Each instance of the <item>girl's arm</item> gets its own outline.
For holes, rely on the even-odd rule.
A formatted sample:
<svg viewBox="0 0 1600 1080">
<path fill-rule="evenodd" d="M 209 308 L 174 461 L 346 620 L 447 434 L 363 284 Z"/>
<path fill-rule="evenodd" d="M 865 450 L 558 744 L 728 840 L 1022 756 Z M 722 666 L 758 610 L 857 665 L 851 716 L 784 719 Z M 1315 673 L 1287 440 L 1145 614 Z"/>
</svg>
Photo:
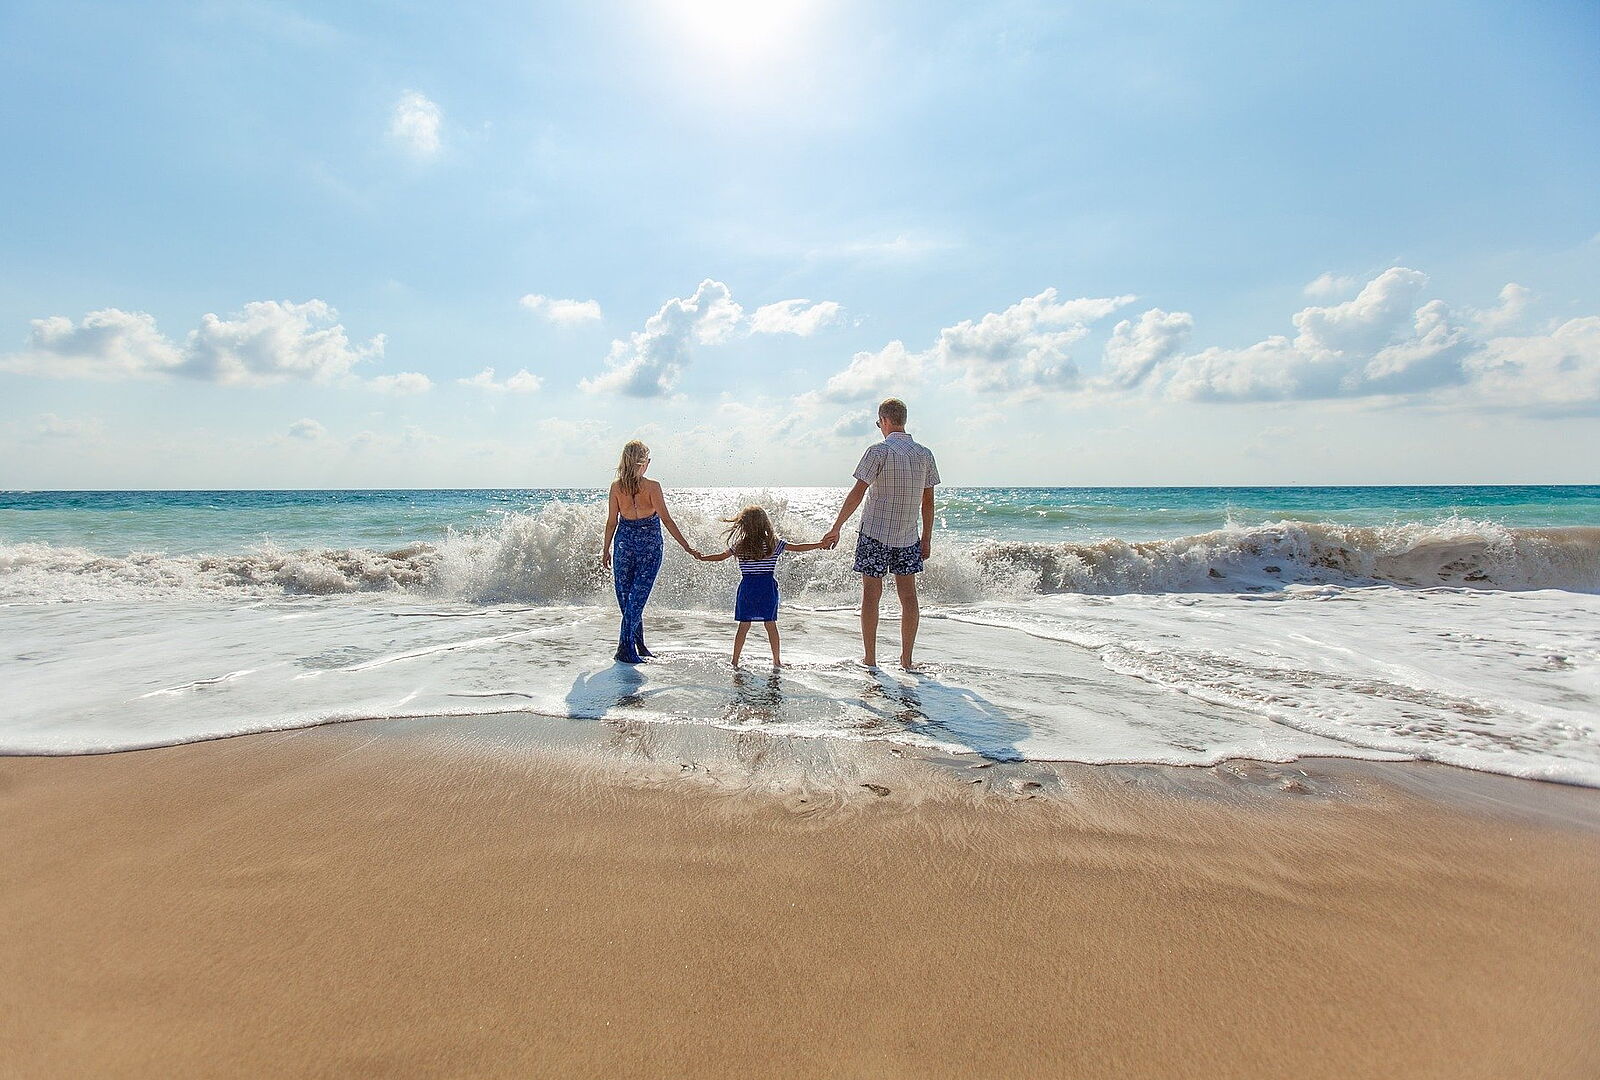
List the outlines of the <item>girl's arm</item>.
<svg viewBox="0 0 1600 1080">
<path fill-rule="evenodd" d="M 609 569 L 612 562 L 612 545 L 615 532 L 617 528 L 617 519 L 620 512 L 620 508 L 616 484 L 614 482 L 608 494 L 607 513 L 602 554 L 602 567 Z"/>
<path fill-rule="evenodd" d="M 696 556 L 699 560 L 713 562 L 722 561 L 732 556 L 731 550 L 726 550 L 717 554 L 697 554 Z"/>
<path fill-rule="evenodd" d="M 792 552 L 803 552 L 825 548 L 827 544 L 826 540 L 813 543 L 799 543 L 785 542 L 785 550 Z"/>
<path fill-rule="evenodd" d="M 653 495 L 662 523 L 674 540 L 687 552 L 692 556 L 699 558 L 701 554 L 686 542 L 671 516 L 660 483 L 651 481 L 654 485 Z"/>
</svg>

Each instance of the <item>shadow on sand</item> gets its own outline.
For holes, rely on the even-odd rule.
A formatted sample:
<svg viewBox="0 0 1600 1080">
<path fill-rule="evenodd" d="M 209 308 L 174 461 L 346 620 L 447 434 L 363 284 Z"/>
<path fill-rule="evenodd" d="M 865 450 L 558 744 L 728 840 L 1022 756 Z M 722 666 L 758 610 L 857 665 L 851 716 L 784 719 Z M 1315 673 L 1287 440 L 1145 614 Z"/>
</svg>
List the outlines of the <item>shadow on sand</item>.
<svg viewBox="0 0 1600 1080">
<path fill-rule="evenodd" d="M 1026 760 L 1016 744 L 1032 732 L 1026 724 L 1011 717 L 1001 708 L 967 687 L 950 685 L 924 674 L 907 674 L 907 683 L 875 670 L 873 684 L 862 694 L 862 706 L 886 719 L 901 724 L 908 732 L 962 745 L 991 761 L 1009 762 Z"/>
<path fill-rule="evenodd" d="M 590 674 L 580 674 L 574 682 L 565 699 L 568 717 L 580 719 L 603 719 L 611 709 L 636 707 L 661 690 L 644 690 L 645 676 L 637 666 L 618 662 L 610 667 Z"/>
</svg>

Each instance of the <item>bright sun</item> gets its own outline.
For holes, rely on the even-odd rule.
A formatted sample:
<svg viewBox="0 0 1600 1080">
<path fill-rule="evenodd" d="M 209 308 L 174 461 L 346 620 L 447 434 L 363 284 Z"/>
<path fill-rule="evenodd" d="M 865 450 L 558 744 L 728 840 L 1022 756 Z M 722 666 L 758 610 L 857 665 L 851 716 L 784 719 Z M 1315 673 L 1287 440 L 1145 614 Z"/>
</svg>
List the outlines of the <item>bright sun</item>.
<svg viewBox="0 0 1600 1080">
<path fill-rule="evenodd" d="M 798 29 L 816 4 L 814 0 L 660 0 L 669 20 L 706 48 L 736 61 L 753 61 L 766 59 L 783 47 L 786 38 Z"/>
</svg>

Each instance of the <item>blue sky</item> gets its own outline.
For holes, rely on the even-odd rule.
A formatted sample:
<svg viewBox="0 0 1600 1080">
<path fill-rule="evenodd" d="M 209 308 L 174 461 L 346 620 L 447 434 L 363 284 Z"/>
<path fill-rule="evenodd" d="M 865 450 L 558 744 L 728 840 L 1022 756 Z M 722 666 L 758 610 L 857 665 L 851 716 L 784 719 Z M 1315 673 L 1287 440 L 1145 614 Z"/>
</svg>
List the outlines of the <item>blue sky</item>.
<svg viewBox="0 0 1600 1080">
<path fill-rule="evenodd" d="M 1600 9 L 1592 4 L 987 4 L 605 0 L 582 4 L 17 3 L 0 6 L 0 127 L 13 152 L 0 177 L 0 487 L 599 485 L 626 437 L 646 437 L 669 484 L 801 484 L 847 480 L 877 398 L 900 394 L 950 482 L 1069 484 L 1595 482 L 1600 427 Z"/>
</svg>

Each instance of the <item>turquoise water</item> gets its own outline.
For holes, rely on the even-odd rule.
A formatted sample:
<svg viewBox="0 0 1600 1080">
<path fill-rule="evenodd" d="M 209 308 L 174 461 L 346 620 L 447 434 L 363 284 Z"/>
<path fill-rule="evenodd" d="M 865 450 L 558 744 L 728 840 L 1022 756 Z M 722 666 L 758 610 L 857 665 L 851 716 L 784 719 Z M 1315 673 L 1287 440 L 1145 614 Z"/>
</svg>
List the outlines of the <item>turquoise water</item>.
<svg viewBox="0 0 1600 1080">
<path fill-rule="evenodd" d="M 361 548 L 384 550 L 493 526 L 509 514 L 536 513 L 555 503 L 593 504 L 604 496 L 590 489 L 446 489 L 442 490 L 0 492 L 0 544 L 43 543 L 113 555 L 142 551 L 182 554 L 239 552 L 267 542 L 282 548 Z M 1083 543 L 1112 538 L 1133 542 L 1189 536 L 1232 525 L 1249 526 L 1289 519 L 1343 525 L 1430 524 L 1462 518 L 1516 528 L 1600 526 L 1600 486 L 1349 487 L 1323 488 L 939 488 L 938 524 L 956 538 Z M 763 493 L 784 501 L 801 519 L 826 525 L 843 494 L 834 488 L 787 488 Z M 681 489 L 671 495 L 688 508 L 717 508 L 743 493 L 728 489 Z"/>
<path fill-rule="evenodd" d="M 349 720 L 501 713 L 712 725 L 836 739 L 885 739 L 996 758 L 1201 765 L 1238 757 L 1281 762 L 1304 756 L 1403 757 L 1600 787 L 1600 486 L 1368 488 L 940 488 L 933 554 L 917 584 L 924 618 L 917 673 L 863 670 L 851 542 L 779 560 L 785 667 L 770 675 L 757 710 L 727 661 L 736 570 L 695 560 L 670 542 L 646 619 L 657 660 L 641 670 L 613 663 L 618 613 L 601 554 L 605 507 L 599 490 L 469 490 L 0 493 L 0 637 L 15 644 L 0 657 L 8 707 L 0 712 L 0 753 L 95 753 Z M 844 493 L 840 488 L 669 489 L 669 502 L 687 540 L 708 551 L 721 540 L 724 518 L 751 500 L 765 505 L 785 538 L 813 541 L 831 524 Z M 898 632 L 892 601 L 880 637 L 880 654 Z"/>
</svg>

